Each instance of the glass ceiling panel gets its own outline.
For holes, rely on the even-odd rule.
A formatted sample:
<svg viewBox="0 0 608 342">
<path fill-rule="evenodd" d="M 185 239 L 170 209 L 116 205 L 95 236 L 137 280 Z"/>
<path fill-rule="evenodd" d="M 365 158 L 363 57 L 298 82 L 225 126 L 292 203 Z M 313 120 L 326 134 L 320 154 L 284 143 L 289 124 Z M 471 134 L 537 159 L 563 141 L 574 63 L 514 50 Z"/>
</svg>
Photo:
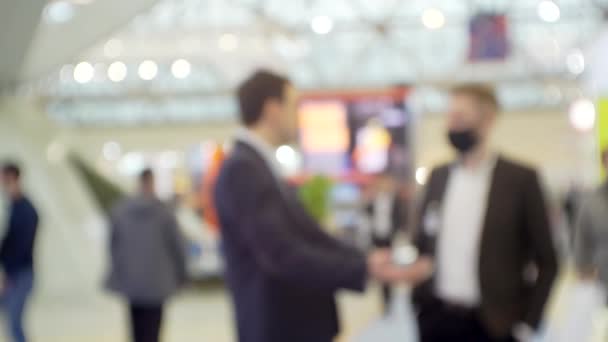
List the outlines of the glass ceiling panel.
<svg viewBox="0 0 608 342">
<path fill-rule="evenodd" d="M 53 108 L 54 117 L 60 117 L 60 110 L 81 121 L 89 117 L 99 121 L 105 112 L 136 110 L 147 114 L 124 115 L 132 120 L 152 120 L 155 106 L 145 107 L 149 97 L 162 99 L 162 108 L 172 114 L 162 114 L 162 120 L 192 119 L 201 120 L 207 117 L 177 104 L 181 98 L 187 103 L 191 94 L 202 94 L 209 103 L 227 103 L 216 99 L 231 91 L 251 71 L 263 67 L 286 73 L 301 87 L 314 89 L 372 87 L 405 83 L 426 87 L 422 94 L 432 94 L 435 85 L 470 80 L 508 82 L 503 95 L 512 107 L 532 103 L 530 94 L 543 99 L 547 80 L 571 82 L 578 76 L 568 73 L 566 66 L 568 55 L 584 48 L 605 23 L 597 4 L 604 0 L 555 0 L 562 12 L 558 23 L 545 23 L 538 15 L 538 1 L 524 0 L 289 0 L 162 0 L 150 10 L 137 16 L 133 21 L 48 76 L 24 86 L 25 92 L 42 98 L 48 103 L 59 102 Z M 469 20 L 475 13 L 494 12 L 507 14 L 511 54 L 502 61 L 473 63 L 468 60 L 469 44 Z M 440 12 L 444 22 L 439 29 L 427 29 L 421 17 L 429 8 Z M 94 76 L 79 84 L 74 78 L 75 65 L 87 61 L 94 69 Z M 143 81 L 138 70 L 144 60 L 154 61 L 159 69 L 152 81 Z M 123 79 L 117 82 L 109 80 L 108 69 L 113 62 L 123 62 L 127 72 Z M 176 78 L 171 65 L 178 59 L 185 59 L 189 67 L 186 77 Z M 120 51 L 111 51 L 108 47 L 111 40 L 120 44 Z M 537 90 L 513 86 L 511 82 L 522 82 Z M 107 121 L 117 120 L 115 114 L 108 114 Z M 233 107 L 215 105 L 216 111 Z"/>
<path fill-rule="evenodd" d="M 388 18 L 392 17 L 397 10 L 402 7 L 404 1 L 396 0 L 352 0 L 351 2 L 359 11 L 364 18 L 373 22 L 383 22 Z"/>
<path fill-rule="evenodd" d="M 310 5 L 309 6 L 309 1 L 303 0 L 292 0 L 288 1 L 280 0 L 268 0 L 264 2 L 264 13 L 271 17 L 275 20 L 289 27 L 294 27 L 306 25 L 313 16 L 314 14 Z"/>
<path fill-rule="evenodd" d="M 398 18 L 410 18 L 421 26 L 420 17 L 424 11 L 430 8 L 440 9 L 445 14 L 447 23 L 457 22 L 469 16 L 469 8 L 464 1 L 438 0 L 431 1 L 425 0 L 411 0 L 409 1 L 401 1 L 399 6 L 394 9 L 392 16 Z M 374 0 L 365 0 L 369 2 Z M 409 23 L 413 24 L 414 22 Z"/>
</svg>

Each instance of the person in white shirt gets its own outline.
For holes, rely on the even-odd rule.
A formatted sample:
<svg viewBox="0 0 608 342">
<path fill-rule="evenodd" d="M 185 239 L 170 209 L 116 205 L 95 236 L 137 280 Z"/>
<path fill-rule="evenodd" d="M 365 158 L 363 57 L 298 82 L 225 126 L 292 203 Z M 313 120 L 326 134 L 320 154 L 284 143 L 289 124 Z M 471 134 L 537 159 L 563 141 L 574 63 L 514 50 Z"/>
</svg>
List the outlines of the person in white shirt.
<svg viewBox="0 0 608 342">
<path fill-rule="evenodd" d="M 399 232 L 405 233 L 407 222 L 407 207 L 394 176 L 387 172 L 376 176 L 373 185 L 373 194 L 372 198 L 366 206 L 366 210 L 371 228 L 371 240 L 373 248 L 392 248 L 394 240 Z M 382 284 L 382 296 L 385 314 L 388 314 L 389 309 L 392 297 L 392 293 L 390 284 Z"/>
<path fill-rule="evenodd" d="M 482 85 L 470 84 L 453 88 L 447 119 L 448 139 L 457 153 L 457 160 L 433 170 L 417 218 L 417 231 L 415 242 L 422 255 L 433 257 L 436 263 L 436 272 L 432 278 L 414 290 L 414 299 L 422 342 L 478 341 L 482 342 L 527 341 L 539 327 L 545 306 L 557 272 L 557 261 L 551 234 L 547 210 L 536 171 L 507 159 L 490 148 L 489 141 L 499 110 L 499 104 L 492 89 Z"/>
</svg>

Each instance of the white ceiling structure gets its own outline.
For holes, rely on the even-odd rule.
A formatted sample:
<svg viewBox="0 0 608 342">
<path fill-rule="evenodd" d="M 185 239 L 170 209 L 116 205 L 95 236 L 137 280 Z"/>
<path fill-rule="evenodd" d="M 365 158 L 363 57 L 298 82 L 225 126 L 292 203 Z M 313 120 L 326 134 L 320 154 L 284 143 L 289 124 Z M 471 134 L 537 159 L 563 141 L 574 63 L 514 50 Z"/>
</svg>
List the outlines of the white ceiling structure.
<svg viewBox="0 0 608 342">
<path fill-rule="evenodd" d="M 22 74 L 27 80 L 20 89 L 22 94 L 40 97 L 53 117 L 65 123 L 111 125 L 216 120 L 225 120 L 237 112 L 231 92 L 241 79 L 257 68 L 264 67 L 288 74 L 300 87 L 310 89 L 367 88 L 407 84 L 414 86 L 413 105 L 422 110 L 431 111 L 441 110 L 444 103 L 445 87 L 456 82 L 481 81 L 495 83 L 506 107 L 514 109 L 547 106 L 560 106 L 582 95 L 577 79 L 585 72 L 585 51 L 603 27 L 605 0 L 292 0 L 163 0 L 157 1 L 71 0 L 76 9 L 66 21 L 57 10 L 61 22 L 43 19 Z M 468 61 L 470 18 L 479 13 L 497 13 L 507 15 L 511 52 L 506 60 L 478 63 Z M 42 19 L 53 13 L 47 6 Z"/>
<path fill-rule="evenodd" d="M 111 33 L 124 26 L 135 16 L 155 4 L 158 0 L 131 0 L 124 2 L 116 0 L 106 1 L 84 0 L 71 0 L 69 13 L 63 12 L 64 18 L 69 20 L 60 22 L 52 21 L 48 13 L 49 5 L 61 1 L 36 0 L 0 2 L 0 50 L 2 54 L 0 61 L 0 86 L 12 86 L 16 83 L 44 78 L 57 68 L 72 60 L 93 45 L 95 41 L 103 39 Z M 56 16 L 63 13 L 55 13 Z"/>
<path fill-rule="evenodd" d="M 20 77 L 20 71 L 22 67 L 22 62 L 27 54 L 30 43 L 35 34 L 39 21 L 39 15 L 45 4 L 45 0 L 33 0 L 29 1 L 22 1 L 11 3 L 6 2 L 0 3 L 0 51 L 2 51 L 2 58 L 0 58 L 0 88 L 11 87 Z"/>
</svg>

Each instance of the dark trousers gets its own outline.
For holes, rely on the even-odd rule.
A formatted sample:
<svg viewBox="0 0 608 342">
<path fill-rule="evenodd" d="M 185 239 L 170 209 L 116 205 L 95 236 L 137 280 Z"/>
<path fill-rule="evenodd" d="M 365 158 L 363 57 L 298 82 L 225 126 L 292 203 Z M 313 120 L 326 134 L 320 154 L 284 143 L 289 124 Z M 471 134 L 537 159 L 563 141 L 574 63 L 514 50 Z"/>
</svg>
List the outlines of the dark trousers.
<svg viewBox="0 0 608 342">
<path fill-rule="evenodd" d="M 389 314 L 390 306 L 392 302 L 392 298 L 393 292 L 392 286 L 389 284 L 381 284 L 381 291 L 383 307 L 384 314 Z M 374 235 L 372 238 L 372 243 L 375 248 L 391 248 L 393 244 L 392 240 L 394 240 L 392 236 L 385 238 L 380 238 Z"/>
<path fill-rule="evenodd" d="M 130 307 L 132 342 L 158 342 L 159 340 L 163 315 L 163 305 L 145 305 L 135 304 L 131 303 Z"/>
<path fill-rule="evenodd" d="M 437 299 L 418 308 L 418 322 L 420 337 L 420 342 L 516 342 L 512 337 L 497 338 L 490 335 L 483 325 L 479 317 L 478 310 L 472 309 L 468 309 L 450 305 Z"/>
<path fill-rule="evenodd" d="M 2 298 L 2 305 L 6 311 L 8 328 L 14 342 L 25 342 L 28 340 L 23 326 L 23 320 L 28 300 L 32 291 L 34 275 L 32 269 L 25 269 L 10 275 L 8 275 L 6 280 L 7 286 L 4 294 Z"/>
</svg>

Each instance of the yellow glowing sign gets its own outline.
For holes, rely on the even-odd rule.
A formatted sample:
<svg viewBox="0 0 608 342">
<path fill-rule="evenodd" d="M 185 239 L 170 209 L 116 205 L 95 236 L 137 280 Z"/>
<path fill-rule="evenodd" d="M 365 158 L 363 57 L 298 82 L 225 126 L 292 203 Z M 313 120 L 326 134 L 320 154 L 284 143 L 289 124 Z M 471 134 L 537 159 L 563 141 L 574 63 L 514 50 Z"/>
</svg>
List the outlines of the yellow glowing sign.
<svg viewBox="0 0 608 342">
<path fill-rule="evenodd" d="M 322 102 L 308 102 L 303 104 L 300 108 L 299 114 L 300 136 L 302 148 L 308 153 L 342 153 L 347 151 L 350 141 L 347 123 L 347 110 L 344 104 L 338 101 L 324 101 Z"/>
<path fill-rule="evenodd" d="M 608 98 L 603 98 L 598 102 L 597 111 L 597 132 L 598 146 L 601 151 L 605 150 L 608 146 Z M 601 175 L 602 179 L 606 178 L 605 171 L 602 165 L 600 165 Z"/>
</svg>

